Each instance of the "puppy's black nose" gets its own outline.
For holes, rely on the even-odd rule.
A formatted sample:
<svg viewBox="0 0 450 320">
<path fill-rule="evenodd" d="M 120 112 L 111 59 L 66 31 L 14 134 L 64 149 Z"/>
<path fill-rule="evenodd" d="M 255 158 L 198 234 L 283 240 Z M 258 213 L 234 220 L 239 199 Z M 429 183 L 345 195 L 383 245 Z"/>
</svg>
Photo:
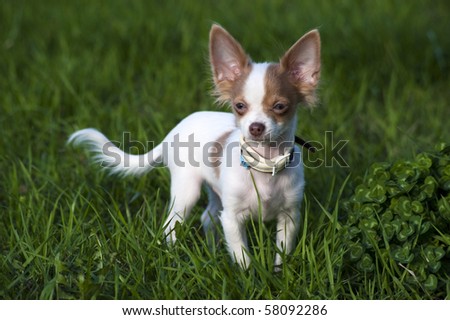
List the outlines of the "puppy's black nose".
<svg viewBox="0 0 450 320">
<path fill-rule="evenodd" d="M 249 128 L 250 134 L 254 136 L 254 137 L 258 137 L 261 136 L 265 129 L 265 125 L 263 123 L 255 122 L 249 126 Z"/>
</svg>

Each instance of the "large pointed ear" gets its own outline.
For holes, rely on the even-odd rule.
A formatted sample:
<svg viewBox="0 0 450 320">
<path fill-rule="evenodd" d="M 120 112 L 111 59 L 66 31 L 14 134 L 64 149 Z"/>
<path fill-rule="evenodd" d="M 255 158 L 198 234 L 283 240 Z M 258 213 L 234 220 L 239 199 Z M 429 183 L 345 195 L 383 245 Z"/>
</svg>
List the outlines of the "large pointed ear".
<svg viewBox="0 0 450 320">
<path fill-rule="evenodd" d="M 233 83 L 239 79 L 248 71 L 250 60 L 241 46 L 227 31 L 218 25 L 214 24 L 211 29 L 210 34 L 210 40 L 209 47 L 210 59 L 214 82 L 216 87 L 217 94 L 223 98 L 219 97 L 219 100 L 224 100 L 228 98 L 229 94 L 228 90 L 232 87 Z"/>
<path fill-rule="evenodd" d="M 318 30 L 312 30 L 299 39 L 285 54 L 281 60 L 281 66 L 289 74 L 289 78 L 291 82 L 303 96 L 305 101 L 310 104 L 315 103 L 315 90 L 318 84 L 320 76 L 320 36 Z"/>
</svg>

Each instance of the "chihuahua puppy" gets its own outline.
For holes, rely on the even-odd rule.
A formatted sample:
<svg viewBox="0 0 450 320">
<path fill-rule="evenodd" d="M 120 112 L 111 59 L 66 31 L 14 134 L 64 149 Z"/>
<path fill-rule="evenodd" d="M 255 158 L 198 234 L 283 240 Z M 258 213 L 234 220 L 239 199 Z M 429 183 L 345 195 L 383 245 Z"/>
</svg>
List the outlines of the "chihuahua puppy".
<svg viewBox="0 0 450 320">
<path fill-rule="evenodd" d="M 161 143 L 148 153 L 140 155 L 128 155 L 115 146 L 101 133 L 94 129 L 83 129 L 72 134 L 67 142 L 77 145 L 86 145 L 95 156 L 95 161 L 108 168 L 112 174 L 140 176 L 158 166 L 167 166 L 171 175 L 171 208 L 165 226 L 165 234 L 168 242 L 172 243 L 177 239 L 174 229 L 177 222 L 183 223 L 200 196 L 202 184 L 206 189 L 210 200 L 201 218 L 205 232 L 214 231 L 215 226 L 221 222 L 227 246 L 233 260 L 246 269 L 250 264 L 245 224 L 248 219 L 261 217 L 262 221 L 277 220 L 276 244 L 279 250 L 275 258 L 275 266 L 282 264 L 282 253 L 288 254 L 294 247 L 300 221 L 300 208 L 305 184 L 300 148 L 294 144 L 297 121 L 296 110 L 299 104 L 312 104 L 315 100 L 315 94 L 320 74 L 320 36 L 317 30 L 310 31 L 298 40 L 283 56 L 278 63 L 254 63 L 235 39 L 222 27 L 214 24 L 210 31 L 209 52 L 217 102 L 230 105 L 233 113 L 221 112 L 197 112 L 190 115 L 173 128 Z"/>
</svg>

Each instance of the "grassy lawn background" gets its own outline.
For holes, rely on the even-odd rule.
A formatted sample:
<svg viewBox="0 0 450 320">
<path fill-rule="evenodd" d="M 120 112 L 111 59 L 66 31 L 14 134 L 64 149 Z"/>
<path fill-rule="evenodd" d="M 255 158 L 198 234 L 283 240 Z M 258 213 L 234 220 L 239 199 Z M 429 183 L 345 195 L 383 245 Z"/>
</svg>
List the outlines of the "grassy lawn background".
<svg viewBox="0 0 450 320">
<path fill-rule="evenodd" d="M 337 245 L 336 225 L 341 197 L 348 195 L 371 163 L 411 157 L 441 141 L 449 142 L 450 94 L 450 5 L 447 1 L 56 1 L 1 1 L 0 9 L 0 298 L 11 299 L 105 298 L 172 299 L 329 299 L 442 298 L 450 296 L 450 289 L 430 293 L 408 287 L 401 279 L 407 275 L 380 269 L 360 282 L 335 268 L 345 257 Z M 64 146 L 68 135 L 78 128 L 96 127 L 112 139 L 121 141 L 123 132 L 130 132 L 133 140 L 159 142 L 177 122 L 194 111 L 216 109 L 209 94 L 211 84 L 207 59 L 208 32 L 212 22 L 220 23 L 239 40 L 255 61 L 275 61 L 306 31 L 319 27 L 322 39 L 322 75 L 318 109 L 299 111 L 298 136 L 327 145 L 313 160 L 329 158 L 332 145 L 324 132 L 332 131 L 334 141 L 349 140 L 341 152 L 349 167 L 343 168 L 335 164 L 306 170 L 307 188 L 303 209 L 304 219 L 298 246 L 280 274 L 271 273 L 274 253 L 274 228 L 250 224 L 254 263 L 250 271 L 242 271 L 231 263 L 222 240 L 212 249 L 204 243 L 199 220 L 204 198 L 194 212 L 194 217 L 178 230 L 181 239 L 172 250 L 162 243 L 161 225 L 168 208 L 170 178 L 166 170 L 156 170 L 142 179 L 120 180 L 108 177 L 89 165 L 86 154 Z"/>
</svg>

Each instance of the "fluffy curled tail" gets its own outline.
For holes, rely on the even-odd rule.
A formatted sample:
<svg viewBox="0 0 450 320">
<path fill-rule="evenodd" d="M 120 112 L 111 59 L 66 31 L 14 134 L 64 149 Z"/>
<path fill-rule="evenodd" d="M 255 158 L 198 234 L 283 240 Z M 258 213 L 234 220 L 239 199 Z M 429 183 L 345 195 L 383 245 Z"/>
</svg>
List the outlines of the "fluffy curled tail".
<svg viewBox="0 0 450 320">
<path fill-rule="evenodd" d="M 145 154 L 139 155 L 133 155 L 126 153 L 117 147 L 100 132 L 95 129 L 89 128 L 74 132 L 68 139 L 67 143 L 76 146 L 86 146 L 88 150 L 92 153 L 94 162 L 107 169 L 112 174 L 116 174 L 122 176 L 139 176 L 148 172 L 158 165 L 161 165 L 162 151 L 161 145 L 156 146 L 153 150 Z"/>
</svg>

